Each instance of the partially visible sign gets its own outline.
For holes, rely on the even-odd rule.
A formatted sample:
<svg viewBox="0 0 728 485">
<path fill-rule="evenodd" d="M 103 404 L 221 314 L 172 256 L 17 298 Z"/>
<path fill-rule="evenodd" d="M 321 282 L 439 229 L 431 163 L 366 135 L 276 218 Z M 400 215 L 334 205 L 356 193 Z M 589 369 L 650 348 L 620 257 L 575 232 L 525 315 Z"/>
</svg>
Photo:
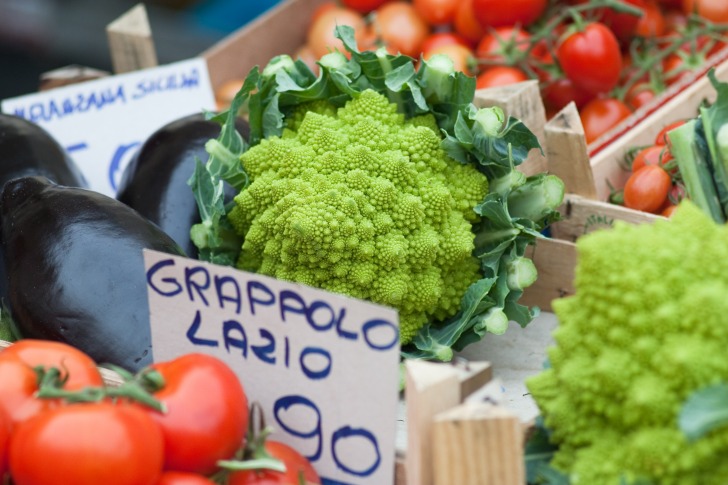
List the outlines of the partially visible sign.
<svg viewBox="0 0 728 485">
<path fill-rule="evenodd" d="M 395 438 L 399 380 L 399 343 L 398 316 L 395 310 L 305 286 L 168 254 L 144 250 L 150 310 L 154 361 L 165 361 L 189 352 L 205 352 L 223 359 L 239 376 L 249 397 L 262 405 L 268 423 L 276 430 L 272 437 L 288 443 L 308 457 L 327 484 L 354 485 L 392 485 L 394 480 Z"/>
<path fill-rule="evenodd" d="M 175 63 L 67 86 L 46 91 L 3 100 L 0 107 L 3 112 L 25 118 L 43 127 L 68 151 L 83 173 L 92 189 L 114 197 L 124 169 L 139 146 L 155 131 L 170 122 L 187 115 L 216 109 L 214 93 L 210 83 L 206 62 L 201 57 Z"/>
</svg>

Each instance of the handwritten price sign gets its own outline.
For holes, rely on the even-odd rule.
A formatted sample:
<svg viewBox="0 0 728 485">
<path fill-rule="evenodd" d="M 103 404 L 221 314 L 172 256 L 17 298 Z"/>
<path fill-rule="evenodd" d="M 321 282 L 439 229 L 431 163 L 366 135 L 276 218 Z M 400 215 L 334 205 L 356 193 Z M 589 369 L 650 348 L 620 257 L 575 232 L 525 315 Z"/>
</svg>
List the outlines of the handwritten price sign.
<svg viewBox="0 0 728 485">
<path fill-rule="evenodd" d="M 154 360 L 164 361 L 189 352 L 205 352 L 223 359 L 239 376 L 250 399 L 261 403 L 268 421 L 275 429 L 274 437 L 290 444 L 308 457 L 328 485 L 392 485 L 394 478 L 395 436 L 397 412 L 399 372 L 398 315 L 393 309 L 299 285 L 186 258 L 145 250 L 145 261 L 150 309 Z"/>
<path fill-rule="evenodd" d="M 192 59 L 167 65 L 109 77 L 54 89 L 44 92 L 3 100 L 1 107 L 3 112 L 25 118 L 43 127 L 64 146 L 84 174 L 92 189 L 114 197 L 124 169 L 139 146 L 155 131 L 170 122 L 187 115 L 217 109 L 206 63 L 203 59 Z"/>
</svg>

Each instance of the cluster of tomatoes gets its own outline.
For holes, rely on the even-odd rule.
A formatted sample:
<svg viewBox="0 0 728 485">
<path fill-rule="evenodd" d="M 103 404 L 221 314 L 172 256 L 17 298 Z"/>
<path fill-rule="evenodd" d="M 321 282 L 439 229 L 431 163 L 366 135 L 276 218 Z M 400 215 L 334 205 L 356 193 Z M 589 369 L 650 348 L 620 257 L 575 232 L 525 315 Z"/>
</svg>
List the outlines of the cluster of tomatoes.
<svg viewBox="0 0 728 485">
<path fill-rule="evenodd" d="M 639 148 L 633 155 L 631 162 L 631 172 L 622 191 L 615 192 L 610 199 L 614 202 L 620 203 L 629 208 L 661 215 L 669 217 L 680 201 L 686 197 L 686 190 L 675 161 L 671 153 L 669 139 L 666 134 L 671 130 L 684 124 L 686 120 L 679 120 L 664 127 L 657 135 L 652 145 Z"/>
<path fill-rule="evenodd" d="M 343 49 L 333 32 L 337 23 L 354 27 L 359 47 L 363 50 L 384 46 L 392 53 L 401 53 L 419 60 L 441 52 L 451 57 L 457 69 L 477 77 L 478 89 L 535 79 L 539 81 L 547 113 L 551 116 L 573 100 L 580 112 L 587 140 L 591 142 L 673 84 L 698 69 L 707 69 L 706 60 L 725 46 L 728 23 L 728 1 L 722 0 L 335 0 L 321 4 L 310 20 L 307 39 L 296 55 L 315 68 L 315 61 L 334 48 Z"/>
<path fill-rule="evenodd" d="M 214 357 L 202 354 L 187 354 L 171 360 L 157 363 L 135 375 L 128 375 L 120 386 L 106 385 L 98 367 L 85 353 L 63 343 L 28 339 L 15 343 L 0 353 L 0 484 L 8 478 L 15 485 L 75 484 L 158 485 L 213 485 L 218 482 L 233 485 L 299 485 L 302 480 L 317 485 L 321 481 L 310 463 L 292 448 L 277 441 L 264 441 L 263 450 L 287 471 L 255 470 L 228 471 L 219 467 L 221 463 L 239 464 L 243 459 L 250 418 L 247 397 L 239 379 L 225 363 Z"/>
</svg>

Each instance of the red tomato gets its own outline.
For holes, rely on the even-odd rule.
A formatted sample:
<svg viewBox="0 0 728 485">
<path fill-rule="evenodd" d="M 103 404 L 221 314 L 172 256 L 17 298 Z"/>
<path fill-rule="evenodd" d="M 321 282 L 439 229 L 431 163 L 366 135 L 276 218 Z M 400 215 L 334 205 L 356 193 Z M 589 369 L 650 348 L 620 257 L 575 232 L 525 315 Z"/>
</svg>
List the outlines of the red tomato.
<svg viewBox="0 0 728 485">
<path fill-rule="evenodd" d="M 313 54 L 317 59 L 330 52 L 337 49 L 342 52 L 346 52 L 342 42 L 334 36 L 335 29 L 337 25 L 346 25 L 354 28 L 356 40 L 359 42 L 365 31 L 366 24 L 362 15 L 355 11 L 347 8 L 339 7 L 325 9 L 310 25 L 307 32 L 306 43 L 310 48 Z"/>
<path fill-rule="evenodd" d="M 668 145 L 669 143 L 668 132 L 686 123 L 688 121 L 685 119 L 681 119 L 668 124 L 661 129 L 660 132 L 656 135 L 655 142 L 656 145 Z"/>
<path fill-rule="evenodd" d="M 6 483 L 5 476 L 8 470 L 8 463 L 7 459 L 8 455 L 9 442 L 11 434 L 12 423 L 9 416 L 4 411 L 0 411 L 0 483 Z"/>
<path fill-rule="evenodd" d="M 485 33 L 485 29 L 475 19 L 473 7 L 473 0 L 461 0 L 458 5 L 453 23 L 454 30 L 469 41 L 474 46 L 482 38 Z"/>
<path fill-rule="evenodd" d="M 372 26 L 374 30 L 384 43 L 391 47 L 395 51 L 414 58 L 419 57 L 422 45 L 430 32 L 429 26 L 418 14 L 411 3 L 403 1 L 393 1 L 385 4 L 375 11 L 375 15 L 372 22 Z"/>
<path fill-rule="evenodd" d="M 389 0 L 341 0 L 341 4 L 346 7 L 364 14 L 368 13 L 378 8 Z"/>
<path fill-rule="evenodd" d="M 528 80 L 528 76 L 519 68 L 508 66 L 493 66 L 480 73 L 476 78 L 476 89 L 482 89 L 499 86 L 514 84 Z"/>
<path fill-rule="evenodd" d="M 589 23 L 582 31 L 574 32 L 567 36 L 559 45 L 556 52 L 557 58 L 567 77 L 572 80 L 577 87 L 594 94 L 608 93 L 619 83 L 622 66 L 622 57 L 617 39 L 610 29 L 603 24 L 598 22 Z"/>
<path fill-rule="evenodd" d="M 656 96 L 654 90 L 646 83 L 635 83 L 628 90 L 625 96 L 625 102 L 631 110 L 636 110 L 652 101 Z"/>
<path fill-rule="evenodd" d="M 11 422 L 15 425 L 51 407 L 55 406 L 56 402 L 34 398 L 38 388 L 38 378 L 36 372 L 28 365 L 13 356 L 4 356 L 0 354 L 0 393 L 0 409 L 10 418 Z"/>
<path fill-rule="evenodd" d="M 656 213 L 661 209 L 666 200 L 672 184 L 669 174 L 662 167 L 655 165 L 646 165 L 631 174 L 626 183 L 624 189 L 624 203 L 626 207 L 633 209 L 647 212 Z"/>
<path fill-rule="evenodd" d="M 472 75 L 472 70 L 471 65 L 474 64 L 473 53 L 470 48 L 459 44 L 448 44 L 440 46 L 425 53 L 423 51 L 423 58 L 428 59 L 435 54 L 443 54 L 448 56 L 452 60 L 456 71 L 461 71 L 468 75 Z"/>
<path fill-rule="evenodd" d="M 153 396 L 167 407 L 167 413 L 162 413 L 146 408 L 162 429 L 165 445 L 165 469 L 206 474 L 214 473 L 218 460 L 231 458 L 243 443 L 248 424 L 248 401 L 243 387 L 235 373 L 220 359 L 206 354 L 190 353 L 169 361 L 156 363 L 152 365 L 164 378 L 164 387 Z"/>
<path fill-rule="evenodd" d="M 610 28 L 620 42 L 626 43 L 629 42 L 637 30 L 641 17 L 627 13 L 620 13 L 610 8 L 602 8 L 596 17 L 603 23 Z M 637 8 L 643 10 L 648 0 L 626 0 L 625 3 Z"/>
<path fill-rule="evenodd" d="M 473 0 L 473 9 L 475 17 L 484 28 L 495 27 L 512 26 L 519 25 L 525 28 L 539 18 L 545 10 L 547 5 L 547 0 Z"/>
<path fill-rule="evenodd" d="M 654 3 L 646 3 L 642 8 L 643 14 L 639 18 L 635 32 L 636 35 L 647 38 L 656 38 L 664 35 L 666 28 L 666 21 L 659 6 Z"/>
<path fill-rule="evenodd" d="M 728 23 L 728 3 L 724 0 L 683 0 L 682 4 L 684 13 L 687 14 L 695 13 L 700 16 L 715 23 Z"/>
<path fill-rule="evenodd" d="M 427 37 L 422 44 L 421 48 L 423 56 L 435 49 L 445 45 L 458 44 L 470 48 L 470 43 L 465 38 L 458 34 L 453 32 L 437 32 L 429 35 Z"/>
<path fill-rule="evenodd" d="M 459 0 L 411 0 L 418 14 L 429 24 L 433 26 L 447 25 L 452 23 L 454 19 L 458 5 Z"/>
<path fill-rule="evenodd" d="M 676 84 L 692 76 L 695 69 L 699 69 L 702 63 L 701 61 L 702 57 L 699 56 L 692 60 L 690 56 L 684 57 L 676 53 L 668 55 L 662 62 L 663 74 L 668 85 Z"/>
<path fill-rule="evenodd" d="M 32 485 L 57 483 L 83 485 L 113 484 L 118 485 L 155 485 L 162 471 L 163 459 L 163 439 L 159 427 L 148 414 L 133 406 L 105 402 L 101 403 L 83 403 L 59 407 L 40 414 L 18 426 L 11 436 L 9 452 L 9 468 L 14 485 Z"/>
<path fill-rule="evenodd" d="M 657 165 L 663 167 L 672 159 L 672 155 L 665 145 L 654 145 L 652 146 L 646 147 L 639 151 L 635 156 L 632 163 L 632 171 L 635 172 L 646 165 Z"/>
<path fill-rule="evenodd" d="M 530 34 L 527 32 L 517 27 L 504 27 L 491 30 L 483 36 L 476 48 L 476 54 L 478 60 L 487 64 L 502 63 L 511 63 L 529 49 Z"/>
<path fill-rule="evenodd" d="M 625 103 L 614 98 L 595 98 L 585 105 L 580 112 L 580 117 L 584 130 L 587 143 L 591 143 L 616 125 L 632 113 Z"/>
<path fill-rule="evenodd" d="M 23 339 L 14 343 L 1 352 L 3 356 L 14 356 L 31 367 L 41 366 L 58 368 L 68 377 L 63 387 L 69 390 L 77 390 L 87 386 L 103 386 L 104 382 L 101 374 L 93 359 L 80 350 L 67 344 L 61 342 L 30 339 Z"/>
<path fill-rule="evenodd" d="M 286 466 L 286 472 L 279 472 L 267 470 L 263 471 L 238 471 L 230 474 L 228 485 L 300 485 L 302 476 L 305 484 L 320 484 L 321 480 L 317 473 L 308 460 L 293 448 L 283 443 L 277 441 L 269 440 L 265 444 L 265 448 L 268 453 L 274 457 L 282 461 Z"/>
<path fill-rule="evenodd" d="M 544 102 L 550 110 L 559 111 L 568 104 L 573 101 L 577 108 L 581 108 L 594 98 L 592 94 L 584 91 L 574 85 L 574 84 L 569 78 L 561 78 L 545 85 L 542 89 L 542 94 Z"/>
<path fill-rule="evenodd" d="M 156 485 L 215 485 L 215 482 L 214 482 L 203 475 L 193 473 L 173 471 L 164 471 L 161 476 Z"/>
</svg>

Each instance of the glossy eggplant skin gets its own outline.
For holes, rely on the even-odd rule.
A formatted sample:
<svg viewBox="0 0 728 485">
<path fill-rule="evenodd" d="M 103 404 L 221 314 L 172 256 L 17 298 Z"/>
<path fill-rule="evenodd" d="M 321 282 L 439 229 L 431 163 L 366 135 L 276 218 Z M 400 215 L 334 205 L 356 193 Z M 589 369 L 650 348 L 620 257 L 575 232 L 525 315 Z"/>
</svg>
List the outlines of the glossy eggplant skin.
<svg viewBox="0 0 728 485">
<path fill-rule="evenodd" d="M 80 170 L 62 147 L 49 133 L 39 126 L 23 118 L 12 115 L 0 113 L 0 188 L 10 180 L 25 176 L 42 176 L 62 185 L 77 187 L 87 187 L 87 183 Z M 2 257 L 0 255 L 0 299 L 4 305 L 8 303 L 8 290 L 6 272 Z"/>
<path fill-rule="evenodd" d="M 61 341 L 83 350 L 98 363 L 111 363 L 135 372 L 152 362 L 151 339 L 143 249 L 147 248 L 183 256 L 183 250 L 158 227 L 132 209 L 115 199 L 91 190 L 57 185 L 42 177 L 23 177 L 6 183 L 0 195 L 0 213 L 2 217 L 2 247 L 10 285 L 9 298 L 14 325 L 22 337 Z"/>
<path fill-rule="evenodd" d="M 7 114 L 0 114 L 0 189 L 7 181 L 24 176 L 42 176 L 64 186 L 84 187 L 88 186 L 81 172 L 60 144 L 46 131 L 41 127 L 23 118 Z"/>
<path fill-rule="evenodd" d="M 199 211 L 192 191 L 187 182 L 194 172 L 196 158 L 204 164 L 209 156 L 205 149 L 206 141 L 219 137 L 221 126 L 213 121 L 205 120 L 203 114 L 195 114 L 174 121 L 164 126 L 151 135 L 136 153 L 125 170 L 117 192 L 116 198 L 139 212 L 157 225 L 174 239 L 191 258 L 197 258 L 198 251 L 190 239 L 190 228 L 200 221 Z M 247 122 L 239 118 L 235 128 L 246 140 L 249 133 Z"/>
</svg>

